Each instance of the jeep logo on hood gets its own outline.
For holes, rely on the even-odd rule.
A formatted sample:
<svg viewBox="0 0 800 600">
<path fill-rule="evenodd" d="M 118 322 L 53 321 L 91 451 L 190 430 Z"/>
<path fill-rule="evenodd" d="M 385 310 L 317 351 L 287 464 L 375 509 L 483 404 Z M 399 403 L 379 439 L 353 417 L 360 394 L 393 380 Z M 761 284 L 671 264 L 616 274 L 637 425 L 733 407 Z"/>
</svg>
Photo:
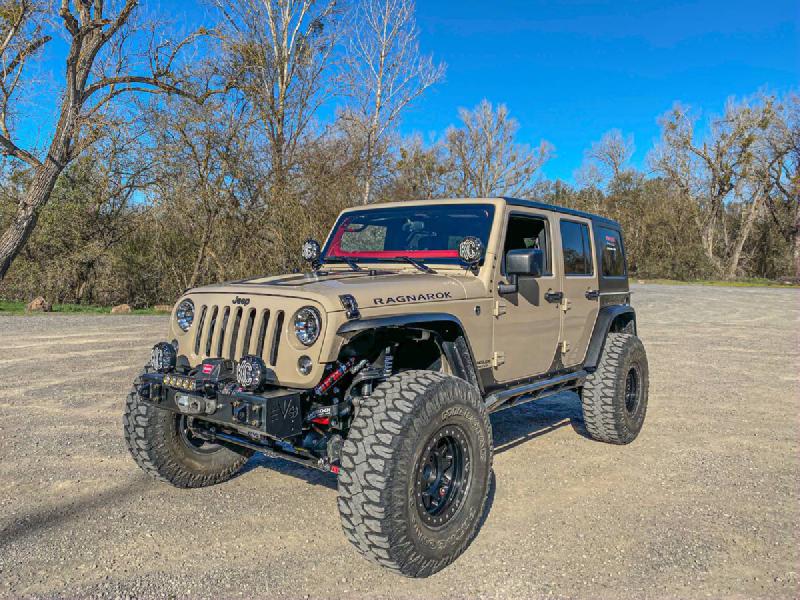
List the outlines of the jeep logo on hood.
<svg viewBox="0 0 800 600">
<path fill-rule="evenodd" d="M 233 301 L 232 299 L 232 304 L 237 305 L 245 306 L 249 305 L 251 299 L 247 298 L 240 297 L 237 295 Z"/>
<path fill-rule="evenodd" d="M 392 297 L 378 298 L 373 298 L 373 303 L 376 305 L 387 305 L 397 303 L 411 303 L 447 299 L 451 299 L 452 295 L 451 292 L 433 292 L 429 293 L 424 293 L 413 295 L 400 295 Z"/>
</svg>

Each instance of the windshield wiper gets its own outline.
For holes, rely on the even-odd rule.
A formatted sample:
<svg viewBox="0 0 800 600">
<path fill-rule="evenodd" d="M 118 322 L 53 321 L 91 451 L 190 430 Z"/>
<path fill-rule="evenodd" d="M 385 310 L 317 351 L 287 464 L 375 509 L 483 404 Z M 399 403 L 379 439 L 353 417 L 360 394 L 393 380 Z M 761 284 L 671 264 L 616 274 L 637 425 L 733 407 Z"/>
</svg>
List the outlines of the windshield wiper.
<svg viewBox="0 0 800 600">
<path fill-rule="evenodd" d="M 348 265 L 351 270 L 358 272 L 364 270 L 358 265 L 356 261 L 351 258 L 347 257 L 337 256 L 329 256 L 324 259 L 323 262 L 342 262 Z"/>
<path fill-rule="evenodd" d="M 431 274 L 435 274 L 437 272 L 422 262 L 411 257 L 407 256 L 397 256 L 389 260 L 395 260 L 407 262 L 415 267 L 419 270 L 425 273 Z"/>
</svg>

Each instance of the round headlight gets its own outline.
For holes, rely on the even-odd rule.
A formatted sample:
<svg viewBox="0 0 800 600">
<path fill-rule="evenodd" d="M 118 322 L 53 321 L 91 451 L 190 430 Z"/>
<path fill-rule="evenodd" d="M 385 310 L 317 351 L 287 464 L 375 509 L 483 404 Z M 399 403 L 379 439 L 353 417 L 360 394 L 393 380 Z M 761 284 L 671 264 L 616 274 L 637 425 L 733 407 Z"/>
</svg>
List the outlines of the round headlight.
<svg viewBox="0 0 800 600">
<path fill-rule="evenodd" d="M 264 362 L 260 357 L 253 355 L 244 355 L 241 359 L 236 368 L 236 377 L 238 385 L 247 391 L 257 391 L 266 382 L 267 374 L 267 368 Z"/>
<path fill-rule="evenodd" d="M 297 311 L 294 316 L 294 325 L 295 333 L 298 339 L 303 345 L 308 346 L 312 345 L 319 337 L 321 329 L 321 319 L 320 314 L 314 307 L 304 307 Z"/>
<path fill-rule="evenodd" d="M 154 370 L 161 373 L 166 373 L 171 371 L 175 368 L 177 359 L 177 352 L 173 345 L 166 342 L 160 342 L 154 346 L 151 352 L 151 365 Z"/>
<path fill-rule="evenodd" d="M 195 309 L 193 301 L 189 299 L 184 299 L 179 305 L 176 312 L 176 318 L 178 325 L 184 332 L 188 331 L 194 319 L 194 315 Z"/>
</svg>

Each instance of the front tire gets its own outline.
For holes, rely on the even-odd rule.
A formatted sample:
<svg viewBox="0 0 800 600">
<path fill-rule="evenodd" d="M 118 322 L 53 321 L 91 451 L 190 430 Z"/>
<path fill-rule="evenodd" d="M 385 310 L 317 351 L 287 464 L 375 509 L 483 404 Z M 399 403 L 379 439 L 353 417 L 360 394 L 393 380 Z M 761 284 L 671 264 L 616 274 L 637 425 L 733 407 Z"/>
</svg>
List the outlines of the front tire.
<svg viewBox="0 0 800 600">
<path fill-rule="evenodd" d="M 410 577 L 426 577 L 446 567 L 465 551 L 478 532 L 488 495 L 492 460 L 492 442 L 491 427 L 478 390 L 463 380 L 437 372 L 411 370 L 394 375 L 376 387 L 371 396 L 361 400 L 342 451 L 338 505 L 345 535 L 365 557 L 378 564 Z"/>
<path fill-rule="evenodd" d="M 248 450 L 235 451 L 225 446 L 209 443 L 192 436 L 187 424 L 186 417 L 142 402 L 135 388 L 128 395 L 123 418 L 124 434 L 128 449 L 140 468 L 156 479 L 181 488 L 193 488 L 209 486 L 226 481 L 235 475 L 247 461 L 252 452 Z"/>
<path fill-rule="evenodd" d="M 585 381 L 581 395 L 584 423 L 587 431 L 593 439 L 614 444 L 628 444 L 638 436 L 644 422 L 648 400 L 649 374 L 647 357 L 644 347 L 639 338 L 634 335 L 622 333 L 608 333 L 602 355 L 596 370 Z"/>
</svg>

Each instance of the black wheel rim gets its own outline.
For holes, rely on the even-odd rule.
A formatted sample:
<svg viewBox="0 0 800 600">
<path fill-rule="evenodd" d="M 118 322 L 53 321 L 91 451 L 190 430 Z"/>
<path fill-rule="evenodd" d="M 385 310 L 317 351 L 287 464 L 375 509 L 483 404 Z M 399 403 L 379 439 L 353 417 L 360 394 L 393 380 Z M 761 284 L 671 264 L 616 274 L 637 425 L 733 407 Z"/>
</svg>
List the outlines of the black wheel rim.
<svg viewBox="0 0 800 600">
<path fill-rule="evenodd" d="M 420 517 L 427 526 L 434 529 L 446 526 L 457 514 L 469 489 L 470 475 L 470 458 L 466 435 L 460 427 L 453 425 L 448 425 L 435 432 L 426 443 L 417 464 L 415 471 L 414 492 L 417 509 Z"/>
<path fill-rule="evenodd" d="M 184 415 L 179 415 L 176 419 L 176 427 L 179 438 L 190 451 L 200 454 L 209 454 L 215 452 L 220 449 L 219 445 L 204 440 L 192 434 L 189 424 L 188 418 Z"/>
<path fill-rule="evenodd" d="M 640 396 L 641 385 L 640 384 L 640 378 L 638 370 L 634 365 L 629 370 L 626 378 L 625 389 L 625 405 L 628 413 L 634 413 L 638 407 Z"/>
</svg>

